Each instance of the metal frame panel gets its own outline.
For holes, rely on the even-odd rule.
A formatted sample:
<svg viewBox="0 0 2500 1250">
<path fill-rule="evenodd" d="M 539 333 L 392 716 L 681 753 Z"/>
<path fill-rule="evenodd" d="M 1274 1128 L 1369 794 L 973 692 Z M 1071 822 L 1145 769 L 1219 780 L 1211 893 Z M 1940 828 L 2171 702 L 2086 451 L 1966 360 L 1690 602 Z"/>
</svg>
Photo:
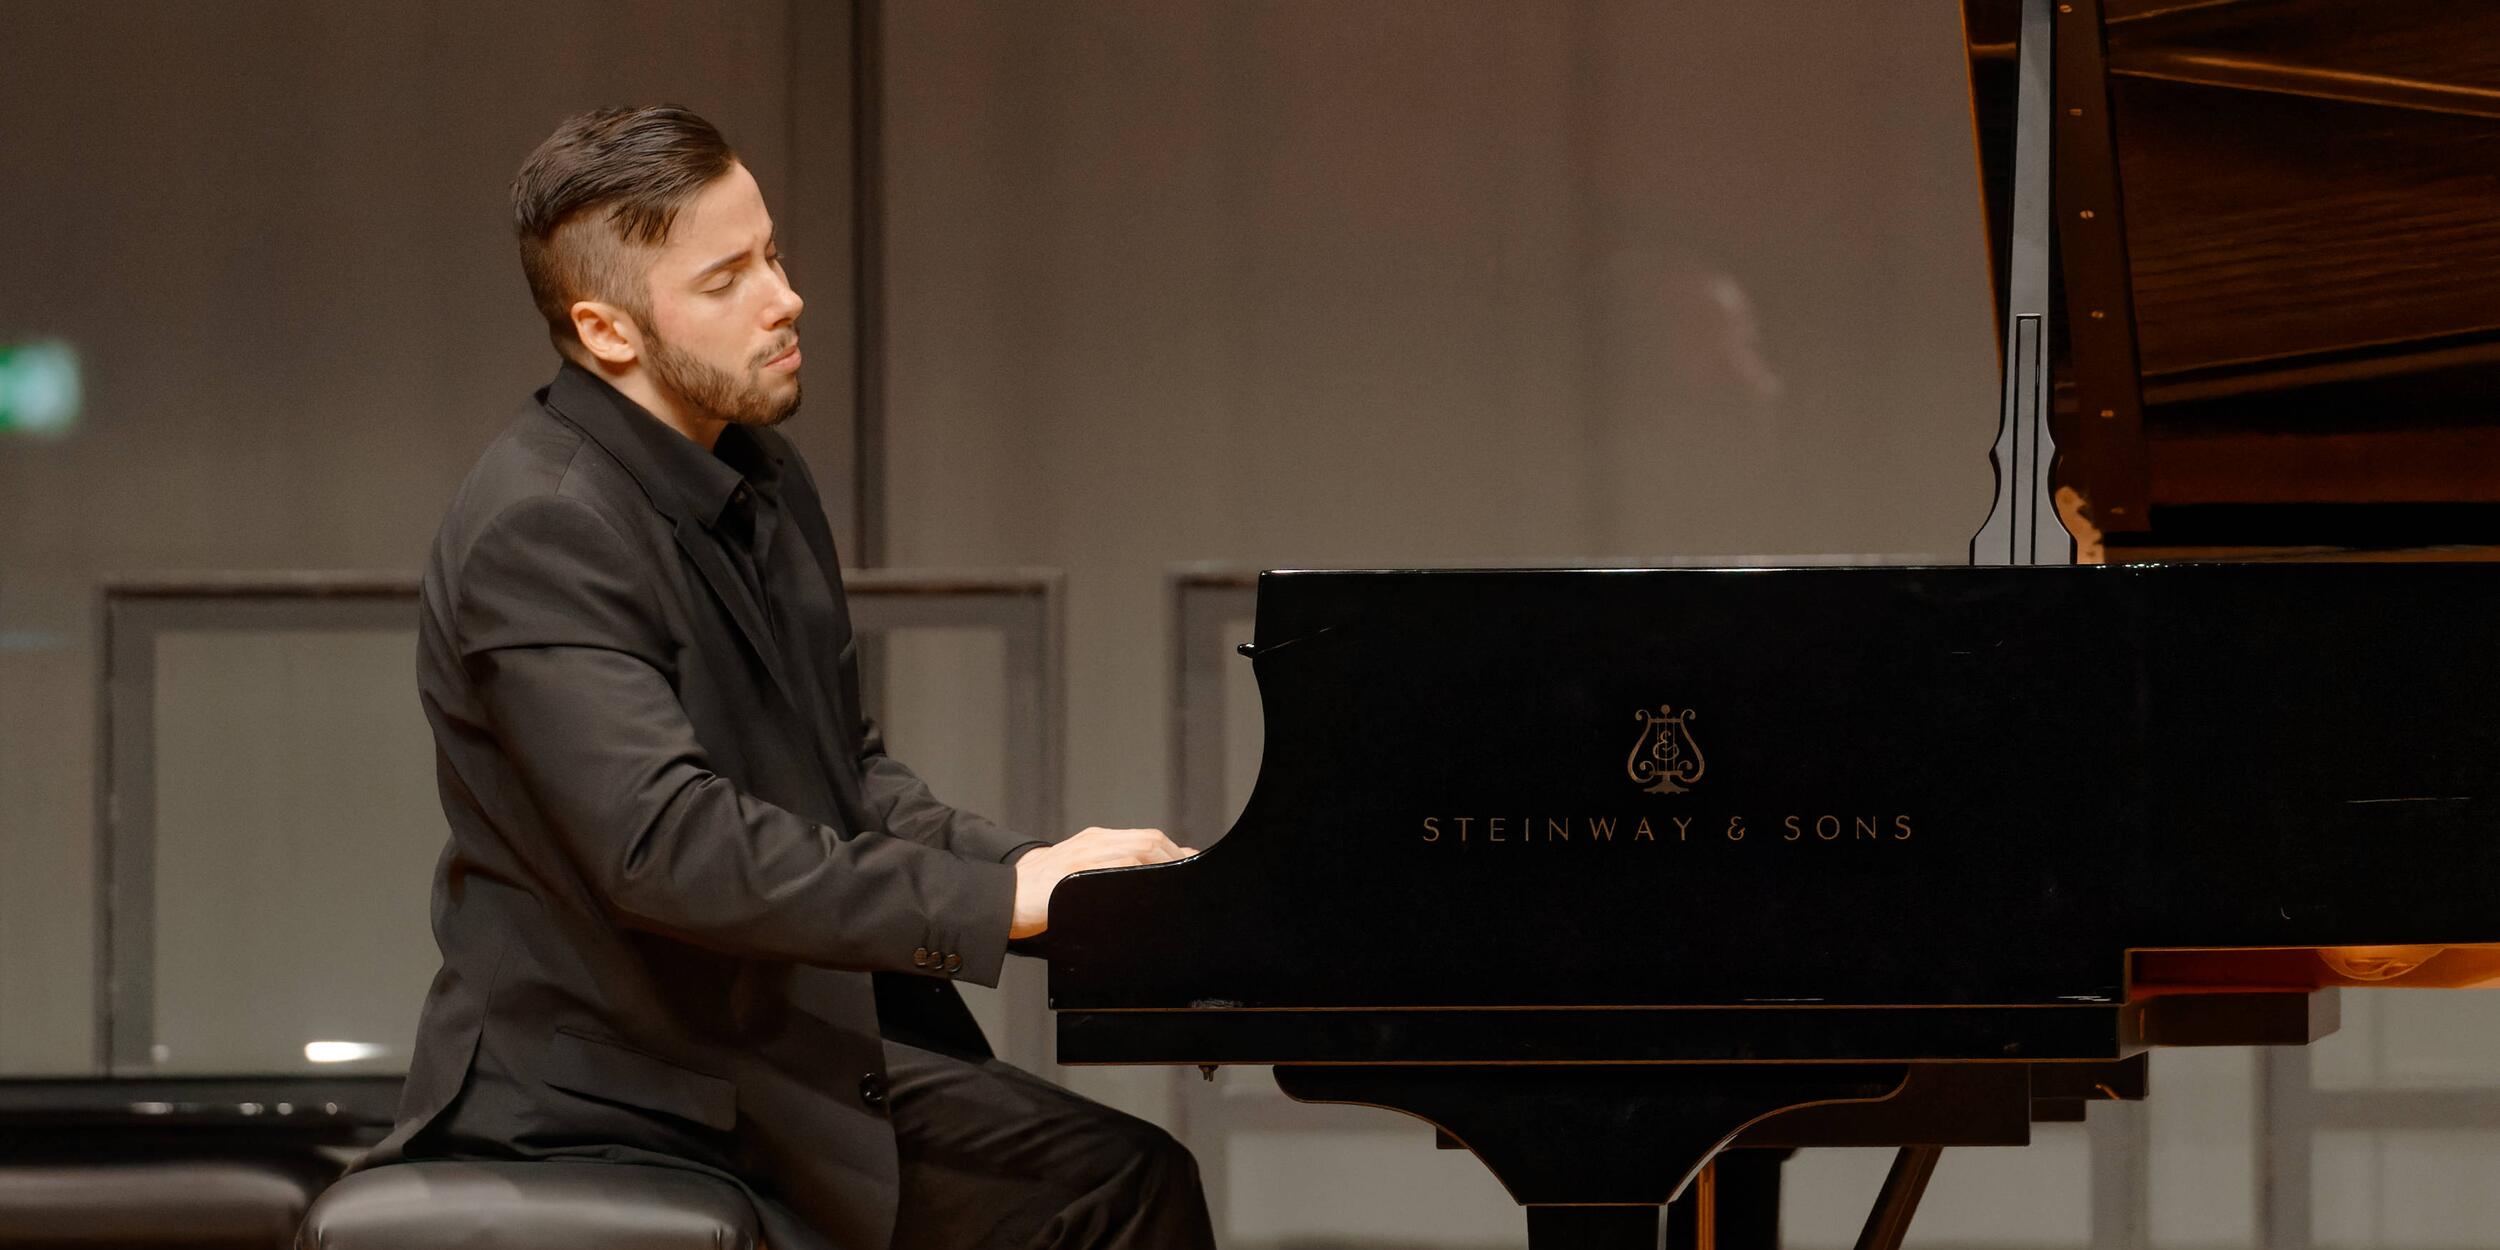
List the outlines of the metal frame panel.
<svg viewBox="0 0 2500 1250">
<path fill-rule="evenodd" d="M 156 831 L 154 724 L 156 641 L 162 633 L 413 628 L 414 579 L 355 574 L 302 573 L 109 580 L 100 586 L 96 888 L 98 924 L 97 1027 L 98 1069 L 111 1076 L 153 1075 L 155 843 Z"/>
<path fill-rule="evenodd" d="M 2462 1131 L 2488 1134 L 2500 1127 L 2500 1087 L 2467 1085 L 2370 1088 L 2321 1088 L 2315 1082 L 2315 1056 L 2303 1047 L 2272 1047 L 2259 1050 L 2257 1068 L 2257 1242 L 2271 1250 L 2308 1250 L 2315 1243 L 2315 1150 L 2319 1134 L 2331 1131 Z"/>
<path fill-rule="evenodd" d="M 2253 1135 L 2257 1156 L 2256 1242 L 2270 1250 L 2309 1250 L 2314 1237 L 2313 1156 L 2319 1098 L 2313 1088 L 2311 1055 L 2305 1047 L 2270 1047 L 2259 1050 L 2256 1065 L 2256 1130 Z"/>
<path fill-rule="evenodd" d="M 2088 1163 L 2089 1237 L 2093 1250 L 2147 1250 L 2150 1244 L 2150 1119 L 2142 1102 L 2115 1101 L 2090 1105 L 2085 1125 Z"/>
</svg>

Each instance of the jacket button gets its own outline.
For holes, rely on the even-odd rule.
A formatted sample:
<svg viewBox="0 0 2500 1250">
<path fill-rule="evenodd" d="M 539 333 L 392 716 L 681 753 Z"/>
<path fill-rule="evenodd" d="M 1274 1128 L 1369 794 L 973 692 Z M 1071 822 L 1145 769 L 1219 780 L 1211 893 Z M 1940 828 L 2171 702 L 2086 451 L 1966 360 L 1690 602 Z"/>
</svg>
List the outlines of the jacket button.
<svg viewBox="0 0 2500 1250">
<path fill-rule="evenodd" d="M 951 973 L 960 970 L 962 963 L 960 954 L 948 954 L 944 963 L 944 969 Z"/>
<path fill-rule="evenodd" d="M 883 1107 L 888 1091 L 886 1078 L 880 1073 L 871 1072 L 864 1075 L 860 1081 L 860 1097 L 863 1104 L 872 1109 Z"/>
<path fill-rule="evenodd" d="M 915 967 L 927 967 L 931 963 L 932 953 L 926 947 L 919 947 L 913 953 L 913 960 Z"/>
</svg>

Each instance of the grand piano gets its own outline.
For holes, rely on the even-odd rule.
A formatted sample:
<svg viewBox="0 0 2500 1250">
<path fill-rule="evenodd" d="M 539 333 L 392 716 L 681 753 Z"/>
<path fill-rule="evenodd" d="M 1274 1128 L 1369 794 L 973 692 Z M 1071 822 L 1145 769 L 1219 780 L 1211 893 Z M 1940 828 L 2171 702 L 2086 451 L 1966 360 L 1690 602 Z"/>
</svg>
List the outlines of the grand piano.
<svg viewBox="0 0 2500 1250">
<path fill-rule="evenodd" d="M 2500 176 L 2500 9 L 2462 3 L 2368 6 L 2308 0 L 1965 0 L 1974 107 L 2004 344 L 1996 500 L 1963 567 L 1267 573 L 1249 646 L 1267 726 L 1258 783 L 1233 829 L 1191 861 L 1070 877 L 1041 939 L 1062 1063 L 1269 1066 L 1290 1096 L 1405 1111 L 1482 1160 L 1523 1207 L 1533 1250 L 1655 1246 L 1663 1211 L 1685 1245 L 1770 1244 L 1781 1150 L 1821 1144 L 1899 1148 L 1861 1247 L 1897 1248 L 1941 1148 L 2024 1142 L 2034 1121 L 2079 1118 L 2090 1101 L 2144 1096 L 2147 1052 L 2159 1046 L 2305 1044 L 2336 1027 L 2335 986 L 2500 984 L 2500 760 L 2498 620 L 2500 443 L 2485 415 L 2500 366 Z"/>
</svg>

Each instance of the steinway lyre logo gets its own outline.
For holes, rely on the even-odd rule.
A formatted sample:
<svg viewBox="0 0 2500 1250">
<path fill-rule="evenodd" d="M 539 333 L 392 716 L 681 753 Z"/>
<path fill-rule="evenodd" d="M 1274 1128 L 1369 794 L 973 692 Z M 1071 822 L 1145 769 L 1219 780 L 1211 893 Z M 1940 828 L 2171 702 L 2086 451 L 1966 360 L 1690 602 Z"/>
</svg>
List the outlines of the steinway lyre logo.
<svg viewBox="0 0 2500 1250">
<path fill-rule="evenodd" d="M 1634 714 L 1643 727 L 1627 761 L 1627 773 L 1633 782 L 1643 786 L 1646 793 L 1665 794 L 1684 793 L 1701 779 L 1706 763 L 1690 729 L 1698 714 L 1691 708 L 1679 710 L 1663 702 L 1654 712 L 1643 708 Z"/>
</svg>

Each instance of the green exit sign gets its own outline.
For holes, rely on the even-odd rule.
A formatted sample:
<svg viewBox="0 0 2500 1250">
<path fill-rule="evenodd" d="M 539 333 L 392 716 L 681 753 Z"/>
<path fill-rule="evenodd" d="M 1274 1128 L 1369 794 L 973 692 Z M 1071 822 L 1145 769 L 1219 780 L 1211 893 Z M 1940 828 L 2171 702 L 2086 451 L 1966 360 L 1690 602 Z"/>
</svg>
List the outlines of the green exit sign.
<svg viewBox="0 0 2500 1250">
<path fill-rule="evenodd" d="M 43 340 L 0 345 L 0 434 L 64 435 L 74 428 L 80 414 L 83 389 L 79 358 L 74 348 L 60 340 Z"/>
</svg>

